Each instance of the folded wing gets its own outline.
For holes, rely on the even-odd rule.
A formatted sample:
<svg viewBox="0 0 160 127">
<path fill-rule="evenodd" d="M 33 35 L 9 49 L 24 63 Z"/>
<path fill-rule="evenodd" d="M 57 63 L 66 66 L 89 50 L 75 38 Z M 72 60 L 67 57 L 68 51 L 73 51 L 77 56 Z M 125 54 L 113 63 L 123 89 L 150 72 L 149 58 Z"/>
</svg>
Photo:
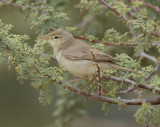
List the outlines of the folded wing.
<svg viewBox="0 0 160 127">
<path fill-rule="evenodd" d="M 75 46 L 70 46 L 75 48 L 70 48 L 70 47 L 64 50 L 63 54 L 66 58 L 74 60 L 87 60 L 99 62 L 113 62 L 113 63 L 117 61 L 118 61 L 118 60 L 114 58 L 110 55 L 102 52 L 98 50 L 83 42 L 79 40 L 75 40 L 75 43 L 72 44 Z"/>
</svg>

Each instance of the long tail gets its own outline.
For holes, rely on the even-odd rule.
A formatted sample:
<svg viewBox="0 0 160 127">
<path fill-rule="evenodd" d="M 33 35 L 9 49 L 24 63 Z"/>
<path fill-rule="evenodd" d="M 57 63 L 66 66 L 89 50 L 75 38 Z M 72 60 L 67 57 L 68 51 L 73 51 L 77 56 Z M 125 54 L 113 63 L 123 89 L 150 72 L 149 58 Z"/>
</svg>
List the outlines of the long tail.
<svg viewBox="0 0 160 127">
<path fill-rule="evenodd" d="M 120 66 L 116 64 L 111 64 L 112 67 L 117 68 L 121 70 L 126 72 L 130 72 L 138 75 L 143 75 L 138 72 L 124 67 Z"/>
</svg>

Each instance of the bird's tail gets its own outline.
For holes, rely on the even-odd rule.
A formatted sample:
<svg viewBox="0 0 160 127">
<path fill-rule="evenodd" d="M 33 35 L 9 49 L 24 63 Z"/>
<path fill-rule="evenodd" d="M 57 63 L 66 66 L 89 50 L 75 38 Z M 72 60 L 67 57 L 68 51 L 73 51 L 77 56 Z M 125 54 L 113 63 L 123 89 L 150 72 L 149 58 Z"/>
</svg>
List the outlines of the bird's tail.
<svg viewBox="0 0 160 127">
<path fill-rule="evenodd" d="M 129 69 L 125 67 L 120 66 L 116 64 L 111 64 L 112 67 L 117 68 L 121 70 L 126 72 L 130 72 L 138 75 L 143 75 L 138 72 L 130 69 Z"/>
</svg>

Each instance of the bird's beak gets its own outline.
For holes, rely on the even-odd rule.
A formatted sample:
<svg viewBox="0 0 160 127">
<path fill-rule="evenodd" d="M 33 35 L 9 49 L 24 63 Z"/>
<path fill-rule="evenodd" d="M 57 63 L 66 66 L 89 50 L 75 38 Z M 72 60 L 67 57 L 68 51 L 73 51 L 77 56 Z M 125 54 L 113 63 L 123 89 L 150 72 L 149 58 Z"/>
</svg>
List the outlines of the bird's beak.
<svg viewBox="0 0 160 127">
<path fill-rule="evenodd" d="M 48 40 L 49 40 L 49 37 L 45 36 L 43 37 L 38 37 L 39 39 Z"/>
</svg>

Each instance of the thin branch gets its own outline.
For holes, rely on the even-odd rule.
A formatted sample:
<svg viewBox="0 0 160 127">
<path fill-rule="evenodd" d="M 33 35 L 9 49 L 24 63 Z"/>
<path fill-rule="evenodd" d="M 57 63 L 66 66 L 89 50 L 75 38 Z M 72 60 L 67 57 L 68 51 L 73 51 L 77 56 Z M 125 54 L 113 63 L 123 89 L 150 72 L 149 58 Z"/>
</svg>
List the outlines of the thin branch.
<svg viewBox="0 0 160 127">
<path fill-rule="evenodd" d="M 157 6 L 153 5 L 149 3 L 145 3 L 143 0 L 143 5 L 148 8 L 150 8 L 157 12 L 160 12 L 160 8 Z"/>
<path fill-rule="evenodd" d="M 143 5 L 148 8 L 152 9 L 157 12 L 160 12 L 160 8 L 157 6 L 153 5 L 150 3 L 146 3 L 142 0 L 142 1 L 139 2 L 143 2 Z M 138 1 L 140 0 L 130 0 L 130 2 Z"/>
<path fill-rule="evenodd" d="M 132 22 L 128 19 L 122 15 L 115 9 L 109 5 L 106 1 L 102 0 L 99 0 L 100 3 L 104 5 L 104 6 L 112 11 L 119 17 L 121 18 L 119 19 L 121 19 L 128 24 L 132 24 Z M 151 34 L 159 38 L 160 38 L 160 33 L 154 32 L 155 31 L 151 32 Z M 134 0 L 130 0 L 131 2 Z M 142 27 L 141 27 L 142 29 L 144 28 Z"/>
<path fill-rule="evenodd" d="M 160 33 L 157 31 L 153 31 L 149 33 L 151 33 L 151 34 L 158 38 L 160 38 Z M 151 8 L 152 6 L 152 10 L 154 8 L 155 9 L 157 7 L 150 4 L 144 3 L 143 1 L 143 5 L 146 6 L 150 7 Z M 131 2 L 138 1 L 136 0 L 128 0 Z M 141 27 L 142 31 L 144 29 L 142 25 Z M 136 19 L 138 18 L 134 16 L 135 20 Z M 136 9 L 136 11 L 139 11 L 139 9 Z M 146 19 L 151 19 L 149 17 Z M 130 14 L 131 14 L 131 13 L 130 12 Z M 132 25 L 132 22 L 131 23 Z"/>
<path fill-rule="evenodd" d="M 74 35 L 75 38 L 84 40 L 89 41 L 93 43 L 101 43 L 106 45 L 117 46 L 122 46 L 133 47 L 137 46 L 136 42 L 135 44 L 117 44 L 105 42 L 95 40 L 91 40 L 87 38 L 83 37 L 77 36 Z"/>
<path fill-rule="evenodd" d="M 134 86 L 130 86 L 130 88 L 129 86 L 127 90 L 117 92 L 116 94 L 126 94 L 132 91 L 137 87 Z"/>
<path fill-rule="evenodd" d="M 76 88 L 72 86 L 68 86 L 67 88 L 72 92 L 76 94 L 84 96 L 89 98 L 92 99 L 100 101 L 105 102 L 112 104 L 118 104 L 117 100 L 113 98 L 107 97 L 93 93 L 90 93 L 86 91 L 84 91 L 78 88 Z M 160 103 L 160 99 L 154 100 L 144 100 L 134 99 L 130 100 L 124 99 L 122 99 L 119 101 L 126 105 L 142 105 L 144 103 L 149 103 L 153 105 L 159 105 Z"/>
<path fill-rule="evenodd" d="M 150 79 L 150 77 L 156 73 L 160 67 L 160 61 L 159 64 L 157 64 L 153 71 L 150 73 L 148 75 L 145 80 L 146 80 L 146 81 Z"/>
<path fill-rule="evenodd" d="M 144 57 L 152 61 L 156 64 L 157 64 L 157 59 L 153 56 L 149 55 L 143 51 L 141 51 L 140 56 Z"/>
<path fill-rule="evenodd" d="M 129 24 L 132 22 L 118 12 L 117 10 L 112 7 L 106 2 L 104 0 L 100 0 L 98 1 L 104 5 L 104 6 L 112 11 L 124 21 Z"/>
<path fill-rule="evenodd" d="M 155 88 L 152 88 L 150 85 L 146 84 L 140 84 L 142 83 L 137 84 L 135 81 L 128 79 L 122 79 L 118 77 L 116 77 L 109 75 L 104 75 L 101 77 L 105 78 L 115 81 L 119 83 L 121 83 L 122 82 L 127 84 L 130 85 L 141 88 L 146 89 L 151 91 Z M 154 91 L 157 92 L 159 95 L 160 93 L 160 88 L 158 88 Z"/>
</svg>

